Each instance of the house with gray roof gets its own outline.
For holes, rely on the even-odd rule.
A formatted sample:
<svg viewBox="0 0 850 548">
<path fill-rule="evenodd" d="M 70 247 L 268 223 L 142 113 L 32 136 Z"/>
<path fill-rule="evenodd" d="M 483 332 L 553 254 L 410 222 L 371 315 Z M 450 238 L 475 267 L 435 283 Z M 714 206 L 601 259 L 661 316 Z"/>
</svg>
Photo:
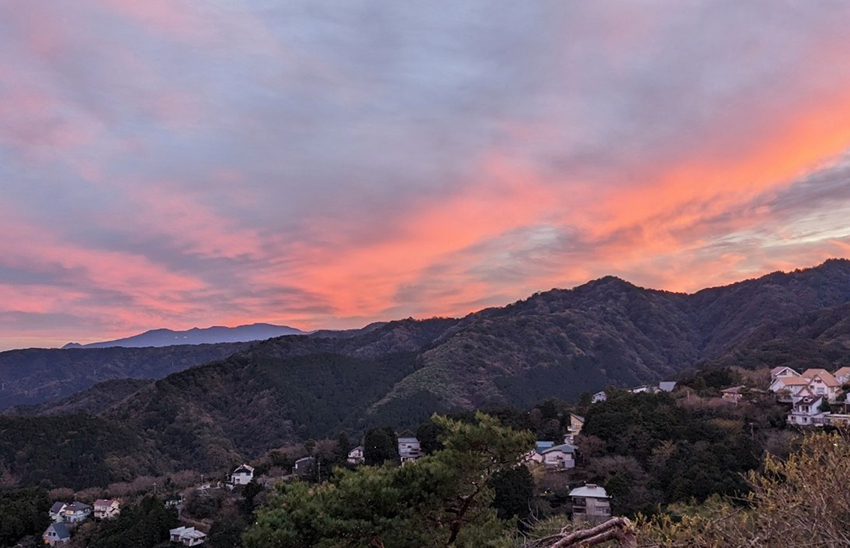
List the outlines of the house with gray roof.
<svg viewBox="0 0 850 548">
<path fill-rule="evenodd" d="M 75 502 L 65 507 L 62 513 L 62 519 L 67 524 L 77 524 L 86 520 L 92 512 L 92 507 L 86 504 L 79 502 Z"/>
<path fill-rule="evenodd" d="M 575 468 L 575 456 L 576 450 L 575 446 L 568 444 L 562 444 L 556 446 L 554 445 L 544 450 L 540 454 L 544 457 L 542 461 L 547 470 L 565 470 Z"/>
<path fill-rule="evenodd" d="M 588 484 L 572 490 L 569 494 L 572 504 L 573 519 L 579 521 L 604 521 L 611 517 L 610 503 L 610 499 L 605 489 L 595 484 Z"/>
<path fill-rule="evenodd" d="M 56 522 L 63 521 L 63 512 L 67 506 L 67 504 L 60 501 L 56 501 L 52 506 L 49 511 L 49 515 L 52 521 Z"/>
<path fill-rule="evenodd" d="M 43 538 L 44 544 L 51 546 L 63 546 L 70 541 L 70 533 L 66 524 L 61 522 L 54 522 L 47 528 L 43 534 Z"/>
</svg>

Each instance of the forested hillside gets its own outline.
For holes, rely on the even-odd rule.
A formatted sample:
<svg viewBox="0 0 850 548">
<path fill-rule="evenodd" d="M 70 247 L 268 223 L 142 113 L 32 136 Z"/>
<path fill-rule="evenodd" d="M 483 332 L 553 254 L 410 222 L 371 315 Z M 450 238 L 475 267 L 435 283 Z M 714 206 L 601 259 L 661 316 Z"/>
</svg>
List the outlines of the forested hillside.
<svg viewBox="0 0 850 548">
<path fill-rule="evenodd" d="M 159 459 L 146 459 L 136 468 L 162 464 L 166 470 L 188 466 L 206 471 L 225 467 L 242 458 L 252 458 L 269 449 L 346 432 L 358 434 L 371 425 L 390 424 L 400 428 L 414 426 L 432 413 L 510 405 L 526 408 L 550 396 L 573 402 L 584 392 L 674 378 L 697 366 L 727 365 L 770 367 L 781 364 L 844 365 L 850 352 L 847 314 L 850 298 L 850 261 L 830 261 L 816 268 L 765 277 L 689 295 L 644 289 L 615 278 L 603 278 L 571 290 L 551 290 L 503 308 L 488 309 L 461 319 L 401 320 L 348 332 L 322 332 L 309 336 L 286 337 L 253 344 L 210 364 L 182 371 L 147 385 L 116 385 L 113 395 L 100 397 L 105 387 L 35 409 L 46 414 L 57 410 L 84 411 L 115 420 L 135 432 L 145 447 L 155 447 Z M 183 347 L 174 347 L 172 363 L 180 357 L 190 360 Z M 206 353 L 227 353 L 233 347 L 208 347 Z M 59 444 L 67 435 L 59 427 L 53 431 Z M 15 412 L 33 413 L 33 407 Z"/>
</svg>

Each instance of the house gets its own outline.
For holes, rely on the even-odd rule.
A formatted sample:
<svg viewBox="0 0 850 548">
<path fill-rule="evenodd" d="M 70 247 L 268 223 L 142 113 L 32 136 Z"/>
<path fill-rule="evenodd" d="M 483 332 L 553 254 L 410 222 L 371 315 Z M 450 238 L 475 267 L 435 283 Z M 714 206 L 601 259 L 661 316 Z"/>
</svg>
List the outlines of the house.
<svg viewBox="0 0 850 548">
<path fill-rule="evenodd" d="M 821 426 L 829 421 L 829 413 L 820 412 L 820 408 L 823 402 L 823 396 L 805 396 L 794 402 L 791 412 L 787 416 L 787 423 L 802 426 Z"/>
<path fill-rule="evenodd" d="M 584 418 L 578 415 L 571 413 L 570 416 L 570 424 L 568 427 L 568 431 L 565 437 L 565 443 L 573 444 L 575 438 L 581 431 L 583 427 L 584 422 Z"/>
<path fill-rule="evenodd" d="M 42 536 L 43 538 L 44 544 L 51 546 L 63 546 L 70 541 L 70 533 L 67 526 L 61 522 L 54 522 L 46 529 Z"/>
<path fill-rule="evenodd" d="M 245 485 L 251 482 L 254 477 L 254 468 L 246 464 L 242 464 L 235 469 L 231 475 L 230 482 L 234 485 Z"/>
<path fill-rule="evenodd" d="M 640 386 L 633 388 L 627 390 L 630 394 L 652 393 L 655 391 L 654 388 L 646 385 L 642 385 L 644 386 Z"/>
<path fill-rule="evenodd" d="M 312 473 L 316 463 L 316 459 L 313 457 L 305 457 L 295 461 L 294 467 L 293 469 L 294 473 L 300 476 L 304 476 L 308 475 Z"/>
<path fill-rule="evenodd" d="M 837 370 L 833 375 L 839 383 L 843 385 L 849 383 L 850 383 L 850 367 L 845 366 Z"/>
<path fill-rule="evenodd" d="M 677 384 L 677 382 L 673 381 L 663 381 L 659 383 L 659 390 L 663 391 L 664 392 L 672 392 L 675 388 Z"/>
<path fill-rule="evenodd" d="M 594 484 L 585 484 L 587 485 L 572 490 L 569 495 L 572 501 L 573 515 L 573 519 L 584 521 L 606 520 L 611 516 L 610 505 L 610 500 L 604 488 L 598 486 Z"/>
<path fill-rule="evenodd" d="M 411 462 L 416 460 L 422 456 L 422 452 L 420 446 L 420 442 L 414 437 L 405 437 L 401 438 L 398 438 L 398 450 L 400 459 L 402 463 Z"/>
<path fill-rule="evenodd" d="M 571 469 L 575 467 L 575 454 L 576 448 L 568 444 L 561 444 L 563 445 L 553 446 L 542 451 L 543 463 L 547 470 L 560 470 Z"/>
<path fill-rule="evenodd" d="M 67 506 L 66 506 L 62 513 L 63 521 L 68 524 L 75 524 L 83 522 L 88 518 L 92 511 L 91 506 L 79 502 L 75 502 Z"/>
<path fill-rule="evenodd" d="M 364 453 L 364 446 L 357 446 L 348 453 L 347 460 L 348 463 L 355 465 L 363 464 L 365 462 Z"/>
<path fill-rule="evenodd" d="M 808 388 L 812 380 L 801 376 L 797 377 L 789 376 L 784 377 L 779 377 L 771 383 L 770 390 L 778 395 L 779 401 L 790 402 L 792 403 L 801 397 L 807 396 L 809 391 L 813 394 Z"/>
<path fill-rule="evenodd" d="M 63 513 L 68 504 L 61 502 L 55 502 L 52 506 L 49 511 L 49 515 L 52 521 L 56 522 L 63 521 Z"/>
<path fill-rule="evenodd" d="M 783 377 L 798 377 L 801 375 L 797 371 L 789 367 L 779 366 L 771 369 L 771 382 Z"/>
<path fill-rule="evenodd" d="M 193 527 L 181 527 L 170 530 L 169 538 L 172 543 L 180 543 L 186 546 L 196 546 L 204 543 L 207 535 Z"/>
<path fill-rule="evenodd" d="M 94 502 L 94 518 L 99 520 L 115 518 L 120 514 L 120 505 L 118 501 L 111 499 L 99 499 Z"/>
<path fill-rule="evenodd" d="M 526 454 L 523 459 L 524 462 L 535 462 L 539 464 L 544 462 L 543 452 L 555 446 L 555 442 L 551 441 L 537 441 L 535 444 L 535 449 Z"/>
<path fill-rule="evenodd" d="M 591 402 L 592 403 L 596 403 L 603 402 L 607 400 L 607 396 L 605 392 L 606 391 L 600 391 L 592 395 Z"/>
<path fill-rule="evenodd" d="M 742 397 L 742 390 L 745 388 L 742 386 L 736 386 L 721 390 L 722 398 L 723 400 L 733 402 L 737 404 Z"/>
<path fill-rule="evenodd" d="M 841 391 L 841 383 L 830 373 L 823 369 L 818 368 L 805 370 L 800 376 L 810 380 L 808 387 L 816 396 L 824 396 L 830 402 L 836 402 Z"/>
</svg>

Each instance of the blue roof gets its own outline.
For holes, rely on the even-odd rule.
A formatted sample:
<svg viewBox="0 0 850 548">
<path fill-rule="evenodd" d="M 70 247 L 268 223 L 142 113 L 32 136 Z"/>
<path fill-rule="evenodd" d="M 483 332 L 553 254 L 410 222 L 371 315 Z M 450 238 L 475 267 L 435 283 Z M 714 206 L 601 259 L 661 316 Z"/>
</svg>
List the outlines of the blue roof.
<svg viewBox="0 0 850 548">
<path fill-rule="evenodd" d="M 566 444 L 561 444 L 563 445 L 554 446 L 544 450 L 543 454 L 553 451 L 561 451 L 567 453 L 575 453 L 576 447 L 572 445 Z"/>
<path fill-rule="evenodd" d="M 556 442 L 550 441 L 537 441 L 536 444 L 536 448 L 537 452 L 541 452 L 554 446 Z"/>
<path fill-rule="evenodd" d="M 58 538 L 63 539 L 70 538 L 70 533 L 67 527 L 64 523 L 60 522 L 55 522 L 48 528 L 48 532 L 51 526 L 56 533 Z"/>
</svg>

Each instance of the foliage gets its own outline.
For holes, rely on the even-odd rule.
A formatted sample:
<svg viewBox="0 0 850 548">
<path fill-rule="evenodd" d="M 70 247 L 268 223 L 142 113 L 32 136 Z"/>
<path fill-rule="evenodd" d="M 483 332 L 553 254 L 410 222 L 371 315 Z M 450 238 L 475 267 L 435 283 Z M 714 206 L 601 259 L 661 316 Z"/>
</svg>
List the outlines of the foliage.
<svg viewBox="0 0 850 548">
<path fill-rule="evenodd" d="M 152 496 L 147 496 L 136 505 L 123 508 L 118 518 L 105 522 L 90 540 L 87 546 L 91 548 L 152 548 L 168 540 L 169 530 L 178 526 L 177 513 L 172 509 L 166 509 L 162 501 Z"/>
<path fill-rule="evenodd" d="M 506 529 L 491 506 L 493 499 L 491 481 L 496 473 L 514 468 L 520 456 L 532 445 L 532 435 L 500 426 L 495 419 L 479 413 L 474 425 L 445 418 L 434 419 L 445 431 L 445 448 L 406 466 L 361 467 L 355 471 L 340 471 L 333 481 L 310 489 L 302 482 L 282 486 L 266 507 L 259 510 L 257 525 L 246 534 L 246 547 L 371 547 L 425 548 L 432 546 L 486 546 L 499 541 Z"/>
<path fill-rule="evenodd" d="M 514 468 L 502 470 L 494 474 L 492 481 L 494 493 L 493 507 L 497 509 L 497 514 L 500 519 L 509 519 L 515 517 L 523 520 L 529 517 L 532 498 L 534 494 L 534 481 L 531 473 L 526 466 L 519 466 Z"/>
<path fill-rule="evenodd" d="M 396 434 L 390 426 L 370 429 L 366 434 L 364 438 L 364 456 L 365 464 L 370 465 L 380 465 L 386 462 L 398 462 L 399 456 Z"/>
<path fill-rule="evenodd" d="M 640 546 L 651 548 L 691 547 L 695 548 L 801 546 L 830 548 L 850 545 L 850 499 L 847 495 L 850 479 L 850 441 L 846 435 L 815 433 L 806 437 L 800 451 L 783 460 L 766 457 L 763 472 L 750 472 L 748 479 L 751 489 L 743 508 L 736 501 L 716 501 L 708 508 L 676 517 L 665 514 L 643 522 Z"/>
<path fill-rule="evenodd" d="M 24 536 L 31 535 L 40 536 L 50 523 L 48 512 L 51 506 L 51 502 L 46 491 L 42 489 L 32 488 L 0 492 L 0 542 L 0 546 L 11 546 Z"/>
</svg>

